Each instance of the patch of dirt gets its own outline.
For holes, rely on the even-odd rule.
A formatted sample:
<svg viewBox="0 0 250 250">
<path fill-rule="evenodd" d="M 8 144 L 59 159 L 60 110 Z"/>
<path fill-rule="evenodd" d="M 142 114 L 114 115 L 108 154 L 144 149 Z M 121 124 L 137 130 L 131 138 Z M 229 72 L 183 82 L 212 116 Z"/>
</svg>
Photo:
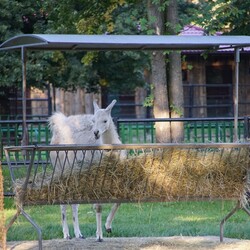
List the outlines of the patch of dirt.
<svg viewBox="0 0 250 250">
<path fill-rule="evenodd" d="M 103 242 L 96 242 L 95 238 L 66 240 L 62 239 L 46 240 L 43 241 L 43 250 L 78 250 L 82 249 L 93 250 L 114 250 L 118 249 L 131 250 L 205 250 L 209 249 L 214 250 L 250 250 L 250 240 L 244 240 L 224 238 L 224 242 L 220 243 L 219 237 L 211 236 L 196 237 L 178 236 L 174 236 L 172 237 L 147 237 L 119 238 L 105 238 Z M 20 250 L 38 250 L 38 241 L 27 241 L 25 242 L 7 242 L 7 249 Z"/>
</svg>

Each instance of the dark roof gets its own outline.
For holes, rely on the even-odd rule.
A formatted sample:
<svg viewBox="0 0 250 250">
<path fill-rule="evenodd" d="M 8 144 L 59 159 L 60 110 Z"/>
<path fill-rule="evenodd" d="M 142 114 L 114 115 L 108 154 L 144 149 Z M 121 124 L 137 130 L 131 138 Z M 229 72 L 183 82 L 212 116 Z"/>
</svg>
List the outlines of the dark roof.
<svg viewBox="0 0 250 250">
<path fill-rule="evenodd" d="M 6 41 L 0 45 L 0 50 L 17 49 L 23 47 L 33 50 L 185 50 L 202 49 L 200 50 L 210 49 L 242 47 L 250 47 L 250 36 L 183 36 L 179 35 L 173 36 L 164 35 L 160 36 L 154 35 L 80 35 L 58 34 L 33 34 L 31 35 L 25 34 L 23 35 L 16 36 Z"/>
</svg>

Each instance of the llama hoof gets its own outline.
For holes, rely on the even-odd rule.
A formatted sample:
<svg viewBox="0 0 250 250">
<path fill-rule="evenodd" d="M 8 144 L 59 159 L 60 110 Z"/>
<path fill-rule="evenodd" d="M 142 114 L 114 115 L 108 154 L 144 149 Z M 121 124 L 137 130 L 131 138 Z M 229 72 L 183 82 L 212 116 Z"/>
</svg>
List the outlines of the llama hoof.
<svg viewBox="0 0 250 250">
<path fill-rule="evenodd" d="M 84 239 L 86 238 L 82 235 L 78 238 L 80 239 Z"/>
<path fill-rule="evenodd" d="M 73 239 L 70 237 L 72 236 L 67 235 L 69 236 L 64 237 L 64 239 L 69 240 Z"/>
<path fill-rule="evenodd" d="M 110 234 L 111 232 L 112 234 L 112 229 L 111 228 L 107 228 L 105 227 L 106 232 Z"/>
<path fill-rule="evenodd" d="M 99 239 L 98 237 L 96 241 L 99 242 L 103 242 L 103 239 L 99 237 Z"/>
</svg>

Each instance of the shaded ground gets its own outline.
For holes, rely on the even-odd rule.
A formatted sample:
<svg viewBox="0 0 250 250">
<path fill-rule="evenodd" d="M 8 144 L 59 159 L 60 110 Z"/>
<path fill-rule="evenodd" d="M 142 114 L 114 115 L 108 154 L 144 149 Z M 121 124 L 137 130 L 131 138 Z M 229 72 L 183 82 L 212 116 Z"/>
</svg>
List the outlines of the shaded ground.
<svg viewBox="0 0 250 250">
<path fill-rule="evenodd" d="M 210 236 L 202 237 L 189 237 L 176 236 L 172 237 L 145 237 L 137 238 L 139 237 L 127 238 L 105 238 L 104 242 L 100 243 L 96 242 L 94 238 L 90 238 L 83 240 L 78 239 L 66 240 L 61 239 L 49 240 L 43 240 L 43 249 L 50 250 L 79 250 L 81 249 L 102 250 L 106 249 L 111 250 L 119 249 L 134 250 L 192 250 L 205 250 L 209 249 L 214 250 L 250 250 L 250 240 L 244 240 L 232 239 L 224 238 L 224 242 L 220 244 L 219 237 Z M 33 250 L 38 249 L 38 241 L 28 241 L 26 242 L 8 242 L 8 246 L 7 249 L 20 250 Z"/>
</svg>

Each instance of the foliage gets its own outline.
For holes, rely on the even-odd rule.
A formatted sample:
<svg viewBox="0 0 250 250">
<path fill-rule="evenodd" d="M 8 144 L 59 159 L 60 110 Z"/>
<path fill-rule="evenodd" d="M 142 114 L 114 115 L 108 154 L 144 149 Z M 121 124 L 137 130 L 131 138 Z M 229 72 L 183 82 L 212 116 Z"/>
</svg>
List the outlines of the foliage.
<svg viewBox="0 0 250 250">
<path fill-rule="evenodd" d="M 202 0 L 194 3 L 190 3 L 183 1 L 181 1 L 182 16 L 181 20 L 188 20 L 188 23 L 192 23 L 203 27 L 208 35 L 212 35 L 219 31 L 229 34 L 242 35 L 250 35 L 250 21 L 249 17 L 250 3 L 249 1 L 239 0 Z"/>
<path fill-rule="evenodd" d="M 23 1 L 19 0 L 10 1 L 4 0 L 0 2 L 0 14 L 1 18 L 0 31 L 0 39 L 1 43 L 14 36 L 23 33 L 32 33 L 34 30 L 34 23 L 39 22 L 41 27 L 42 24 L 46 24 L 46 18 L 41 11 L 40 7 L 40 1 Z M 21 86 L 21 80 L 22 78 L 20 52 L 8 51 L 10 52 L 1 52 L 0 63 L 0 71 L 4 73 L 0 75 L 0 87 L 7 86 L 11 87 L 12 86 L 16 87 Z M 35 69 L 30 65 L 29 73 L 27 73 L 33 77 L 28 82 L 33 82 L 39 75 Z"/>
<path fill-rule="evenodd" d="M 177 106 L 173 104 L 170 104 L 170 108 L 171 112 L 172 112 L 176 114 L 180 117 L 184 116 L 183 115 L 183 109 L 182 108 Z"/>
<path fill-rule="evenodd" d="M 150 86 L 150 93 L 145 99 L 143 105 L 145 107 L 152 107 L 154 103 L 154 90 L 153 92 L 154 88 L 154 86 L 152 83 Z"/>
<path fill-rule="evenodd" d="M 108 88 L 110 92 L 133 91 L 136 86 L 141 86 L 144 84 L 143 73 L 144 68 L 149 67 L 148 57 L 145 53 L 128 51 L 112 52 L 108 51 L 109 52 L 89 52 L 82 57 L 82 61 L 89 74 L 84 74 L 87 91 L 91 91 L 99 86 L 103 88 Z M 92 34 L 94 29 L 96 33 L 115 34 L 139 34 L 141 33 L 139 22 L 140 17 L 144 15 L 144 10 L 140 4 L 126 2 L 124 1 L 110 1 L 113 3 L 104 10 L 99 5 L 99 8 L 105 13 L 100 17 L 100 20 L 92 22 L 92 15 L 89 19 L 85 17 L 79 20 L 77 24 L 77 29 L 78 33 L 88 33 Z M 82 24 L 90 21 L 88 26 Z M 96 26 L 96 22 L 99 24 Z"/>
<path fill-rule="evenodd" d="M 0 43 L 4 42 L 9 38 L 22 33 L 77 34 L 150 34 L 155 33 L 150 27 L 150 23 L 154 22 L 154 17 L 147 18 L 147 0 L 110 0 L 106 1 L 74 0 L 51 1 L 47 0 L 39 1 L 17 0 L 10 1 L 2 0 L 0 4 Z M 28 85 L 42 88 L 42 81 L 50 81 L 54 86 L 72 90 L 78 86 L 86 87 L 88 91 L 96 91 L 101 87 L 108 87 L 114 91 L 127 90 L 143 84 L 143 69 L 150 67 L 147 54 L 135 52 L 120 52 L 113 55 L 109 52 L 74 53 L 56 52 L 28 53 L 28 60 L 27 79 Z M 206 29 L 208 34 L 214 34 L 217 30 L 232 34 L 250 35 L 249 14 L 250 2 L 241 0 L 211 0 L 191 1 L 179 0 L 179 17 L 181 26 L 173 27 L 176 31 L 186 24 L 191 23 L 199 25 Z M 4 73 L 0 74 L 0 87 L 7 86 L 21 86 L 21 67 L 20 52 L 1 52 L 0 63 L 0 71 Z M 152 0 L 153 3 L 158 4 L 161 11 L 166 11 L 169 1 Z"/>
<path fill-rule="evenodd" d="M 141 31 L 138 28 L 138 21 L 144 10 L 137 1 L 111 0 L 103 2 L 84 0 L 74 0 L 69 2 L 64 0 L 59 2 L 45 0 L 31 2 L 27 1 L 12 1 L 12 5 L 17 5 L 18 8 L 17 13 L 24 13 L 19 16 L 19 21 L 18 25 L 11 21 L 11 10 L 15 9 L 9 2 L 5 1 L 2 9 L 6 9 L 6 23 L 10 23 L 14 26 L 1 28 L 13 32 L 3 37 L 3 41 L 10 37 L 19 33 L 31 33 L 92 34 L 136 34 Z M 115 91 L 126 90 L 133 90 L 135 86 L 143 85 L 143 68 L 148 66 L 147 57 L 144 53 L 130 52 L 122 52 L 113 54 L 109 52 L 87 52 L 70 53 L 54 51 L 55 52 L 44 52 L 28 53 L 27 68 L 27 79 L 28 85 L 43 88 L 42 82 L 46 81 L 50 82 L 56 87 L 73 90 L 78 86 L 84 87 L 90 92 L 96 92 L 100 87 L 108 87 Z M 7 72 L 1 77 L 1 86 L 21 86 L 21 66 L 20 55 L 13 56 L 12 50 L 3 55 L 1 67 L 2 72 Z M 4 8 L 6 4 L 10 8 Z"/>
</svg>

